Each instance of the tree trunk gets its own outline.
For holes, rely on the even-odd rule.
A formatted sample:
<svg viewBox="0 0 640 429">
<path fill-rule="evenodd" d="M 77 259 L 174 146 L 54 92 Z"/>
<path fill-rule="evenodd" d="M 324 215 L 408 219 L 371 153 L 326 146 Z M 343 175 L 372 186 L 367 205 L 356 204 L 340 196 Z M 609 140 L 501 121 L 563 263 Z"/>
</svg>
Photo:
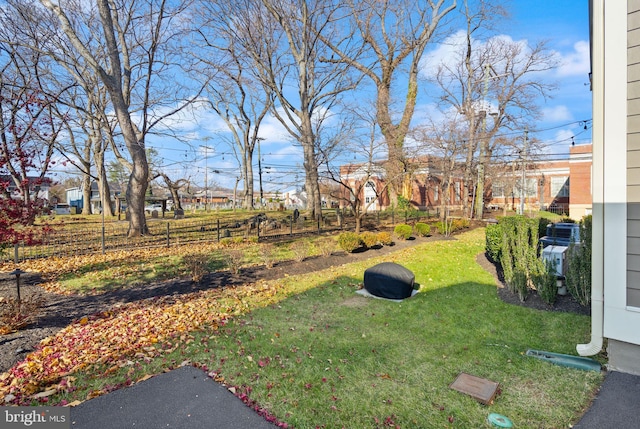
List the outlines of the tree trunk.
<svg viewBox="0 0 640 429">
<path fill-rule="evenodd" d="M 302 137 L 304 162 L 303 163 L 306 175 L 305 182 L 305 186 L 307 194 L 307 209 L 311 210 L 311 214 L 314 219 L 321 215 L 321 195 L 320 197 L 318 170 L 316 159 L 315 146 L 315 137 L 313 131 L 312 123 L 310 115 L 305 110 L 303 115 L 302 113 L 301 129 L 303 133 Z"/>
<path fill-rule="evenodd" d="M 362 220 L 363 214 L 359 212 L 356 212 L 355 221 L 355 233 L 358 234 L 360 233 Z"/>
<path fill-rule="evenodd" d="M 91 177 L 87 168 L 86 173 L 83 173 L 81 187 L 83 196 L 83 200 L 82 215 L 91 215 L 91 206 L 90 202 L 91 198 Z"/>
<path fill-rule="evenodd" d="M 107 180 L 105 170 L 103 169 L 99 177 L 98 184 L 99 192 L 101 199 L 101 208 L 104 212 L 105 217 L 113 217 L 113 210 L 111 204 L 110 187 Z"/>
<path fill-rule="evenodd" d="M 250 151 L 246 151 L 245 157 L 244 174 L 244 181 L 243 200 L 242 207 L 245 209 L 250 210 L 254 209 L 254 188 L 253 190 L 254 177 L 252 163 L 252 154 Z M 236 186 L 237 188 L 237 181 Z"/>
<path fill-rule="evenodd" d="M 467 150 L 465 162 L 464 180 L 466 189 L 465 194 L 463 197 L 463 212 L 464 216 L 471 217 L 472 209 L 467 198 L 472 191 L 473 183 L 473 170 L 472 172 L 474 155 L 476 147 L 475 138 L 475 116 L 473 112 L 471 112 L 469 118 L 470 123 L 469 128 L 469 139 L 467 142 Z"/>
<path fill-rule="evenodd" d="M 148 177 L 149 173 L 144 140 L 138 138 L 137 132 L 121 92 L 115 90 L 109 85 L 108 85 L 117 119 L 122 131 L 123 138 L 130 154 L 133 168 L 129 179 L 126 191 L 127 210 L 129 215 L 129 222 L 128 237 L 135 237 L 148 234 L 148 229 L 144 210 L 145 202 L 145 196 L 148 185 Z"/>
<path fill-rule="evenodd" d="M 100 146 L 99 151 L 97 147 L 94 151 L 94 160 L 96 165 L 98 189 L 101 200 L 101 210 L 103 210 L 105 216 L 112 217 L 113 213 L 111 202 L 110 189 L 107 178 L 106 171 L 104 164 L 104 152 L 101 146 L 101 141 L 97 141 L 95 146 Z"/>
<path fill-rule="evenodd" d="M 385 139 L 388 151 L 388 158 L 386 175 L 391 184 L 388 186 L 391 205 L 397 205 L 399 195 L 408 200 L 411 200 L 411 175 L 407 168 L 404 150 L 404 140 L 408 132 L 411 119 L 414 111 L 417 94 L 417 85 L 411 74 L 403 116 L 398 123 L 394 125 L 389 108 L 390 102 L 390 79 L 384 79 L 377 87 L 378 94 L 376 118 Z"/>
<path fill-rule="evenodd" d="M 177 210 L 182 210 L 182 208 L 180 198 L 177 189 L 174 187 L 169 187 L 170 192 L 174 203 L 173 206 L 174 211 Z"/>
<path fill-rule="evenodd" d="M 182 208 L 179 194 L 178 193 L 179 188 L 184 184 L 184 179 L 180 179 L 174 182 L 170 179 L 168 175 L 161 173 L 160 175 L 163 179 L 165 183 L 171 194 L 173 202 L 174 202 L 173 207 L 174 210 L 182 210 Z"/>
<path fill-rule="evenodd" d="M 442 196 L 441 201 L 440 219 L 446 221 L 447 217 L 448 208 L 450 201 L 451 179 L 450 174 L 448 177 L 444 178 L 445 182 L 441 189 Z"/>
</svg>

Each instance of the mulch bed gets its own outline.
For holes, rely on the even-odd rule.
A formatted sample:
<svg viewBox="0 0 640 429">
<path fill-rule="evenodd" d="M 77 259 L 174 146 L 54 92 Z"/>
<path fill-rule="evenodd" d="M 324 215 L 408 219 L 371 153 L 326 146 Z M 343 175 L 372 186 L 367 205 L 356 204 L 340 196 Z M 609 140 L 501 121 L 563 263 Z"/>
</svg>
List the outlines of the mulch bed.
<svg viewBox="0 0 640 429">
<path fill-rule="evenodd" d="M 591 315 L 591 306 L 581 306 L 571 295 L 558 295 L 553 305 L 551 306 L 544 302 L 535 291 L 530 291 L 524 301 L 521 301 L 519 296 L 508 289 L 504 281 L 500 267 L 496 265 L 488 259 L 484 253 L 478 255 L 476 260 L 485 270 L 493 275 L 498 286 L 497 291 L 499 297 L 505 302 L 511 304 L 539 310 L 561 312 L 569 312 L 584 315 Z"/>
</svg>

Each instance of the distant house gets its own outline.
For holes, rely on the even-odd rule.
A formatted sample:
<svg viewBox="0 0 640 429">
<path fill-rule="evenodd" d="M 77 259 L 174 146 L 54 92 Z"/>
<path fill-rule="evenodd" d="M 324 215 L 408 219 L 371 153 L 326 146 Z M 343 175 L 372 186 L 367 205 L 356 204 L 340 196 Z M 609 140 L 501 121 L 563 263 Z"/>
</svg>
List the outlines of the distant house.
<svg viewBox="0 0 640 429">
<path fill-rule="evenodd" d="M 71 207 L 75 207 L 77 212 L 81 212 L 85 205 L 83 192 L 81 187 L 73 187 L 65 190 L 67 204 Z M 101 199 L 97 182 L 92 182 L 91 185 L 90 199 L 89 203 L 91 207 L 91 213 L 99 213 L 101 209 Z M 122 193 L 118 184 L 109 184 L 111 196 L 110 200 L 113 208 L 114 207 L 117 197 Z"/>
<path fill-rule="evenodd" d="M 39 198 L 48 202 L 49 198 L 50 180 L 48 179 L 41 181 L 39 177 L 28 176 L 27 178 L 29 181 L 29 188 L 31 197 Z M 19 197 L 18 187 L 14 183 L 12 176 L 8 175 L 0 175 L 0 181 L 8 184 L 7 189 L 11 193 L 12 197 L 17 198 Z M 36 189 L 38 190 L 36 195 Z"/>
<path fill-rule="evenodd" d="M 593 165 L 592 310 L 590 343 L 577 345 L 578 353 L 586 356 L 598 354 L 607 340 L 608 369 L 640 375 L 640 270 L 640 0 L 615 1 L 591 0 L 591 22 L 593 113 Z"/>
</svg>

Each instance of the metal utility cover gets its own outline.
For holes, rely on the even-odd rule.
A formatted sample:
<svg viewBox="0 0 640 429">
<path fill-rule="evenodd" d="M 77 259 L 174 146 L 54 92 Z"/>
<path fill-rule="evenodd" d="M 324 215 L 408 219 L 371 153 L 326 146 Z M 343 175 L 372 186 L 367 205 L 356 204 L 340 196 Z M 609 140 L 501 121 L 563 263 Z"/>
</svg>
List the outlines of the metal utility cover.
<svg viewBox="0 0 640 429">
<path fill-rule="evenodd" d="M 460 373 L 454 382 L 449 387 L 462 393 L 467 394 L 485 405 L 489 405 L 494 399 L 498 389 L 499 383 L 478 377 L 465 373 Z"/>
</svg>

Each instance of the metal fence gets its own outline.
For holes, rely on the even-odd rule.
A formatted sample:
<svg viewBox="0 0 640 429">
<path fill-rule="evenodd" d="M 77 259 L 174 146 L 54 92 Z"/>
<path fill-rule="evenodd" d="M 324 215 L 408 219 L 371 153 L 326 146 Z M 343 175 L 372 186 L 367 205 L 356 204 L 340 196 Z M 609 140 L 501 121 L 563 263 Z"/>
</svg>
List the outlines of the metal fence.
<svg viewBox="0 0 640 429">
<path fill-rule="evenodd" d="M 342 230 L 354 230 L 357 221 L 354 216 L 336 210 L 324 213 L 320 219 L 314 219 L 282 213 L 259 214 L 243 220 L 233 221 L 217 219 L 202 221 L 152 219 L 147 222 L 149 234 L 139 237 L 127 237 L 128 224 L 107 224 L 103 227 L 55 229 L 36 240 L 38 244 L 29 245 L 23 242 L 4 250 L 0 255 L 0 262 L 14 261 L 17 263 L 23 260 L 56 256 L 60 257 L 90 254 L 120 250 L 129 250 L 145 248 L 181 246 L 196 243 L 208 243 L 226 240 L 242 240 L 255 238 L 256 241 L 275 241 L 303 235 L 318 234 Z M 363 231 L 392 226 L 398 223 L 409 223 L 429 219 L 430 212 L 401 212 L 386 211 L 366 213 L 361 222 Z"/>
</svg>

